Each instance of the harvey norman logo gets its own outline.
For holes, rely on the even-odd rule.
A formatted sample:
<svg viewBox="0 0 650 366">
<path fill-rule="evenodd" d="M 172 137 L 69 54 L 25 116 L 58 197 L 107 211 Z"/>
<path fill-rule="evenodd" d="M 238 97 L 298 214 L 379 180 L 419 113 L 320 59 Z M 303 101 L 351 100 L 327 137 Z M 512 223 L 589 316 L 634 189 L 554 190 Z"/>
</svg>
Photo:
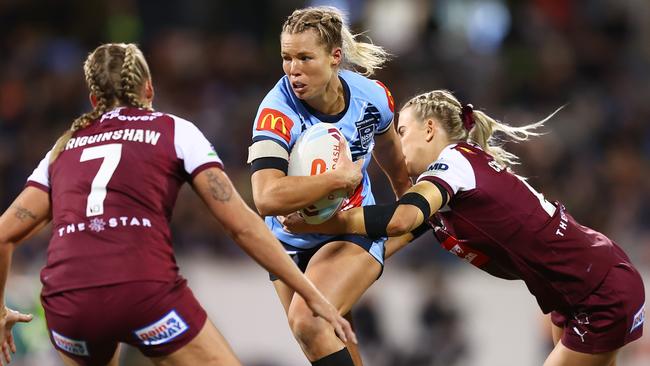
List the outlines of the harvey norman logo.
<svg viewBox="0 0 650 366">
<path fill-rule="evenodd" d="M 188 330 L 189 326 L 184 321 L 176 312 L 174 309 L 161 319 L 150 325 L 140 329 L 134 332 L 138 339 L 141 340 L 144 345 L 157 345 L 166 343 Z"/>
<path fill-rule="evenodd" d="M 88 348 L 85 341 L 74 340 L 66 337 L 54 331 L 51 331 L 53 340 L 58 347 L 63 350 L 71 354 L 82 356 L 89 356 Z"/>
</svg>

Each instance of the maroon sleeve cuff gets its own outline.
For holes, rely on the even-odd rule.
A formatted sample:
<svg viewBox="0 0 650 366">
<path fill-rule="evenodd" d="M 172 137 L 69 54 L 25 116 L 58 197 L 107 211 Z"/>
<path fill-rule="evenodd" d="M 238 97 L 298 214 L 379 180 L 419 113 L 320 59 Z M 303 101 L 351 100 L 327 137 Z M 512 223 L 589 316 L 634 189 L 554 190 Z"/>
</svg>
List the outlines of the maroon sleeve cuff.
<svg viewBox="0 0 650 366">
<path fill-rule="evenodd" d="M 428 181 L 432 183 L 443 187 L 447 192 L 449 198 L 448 199 L 448 203 L 454 195 L 454 193 L 451 187 L 448 183 L 441 179 L 437 177 L 433 176 L 426 176 L 422 178 L 418 181 Z"/>
<path fill-rule="evenodd" d="M 33 187 L 41 190 L 49 194 L 50 193 L 50 189 L 49 187 L 37 182 L 29 180 L 30 181 L 27 181 L 24 187 Z"/>
<path fill-rule="evenodd" d="M 201 165 L 195 169 L 194 170 L 190 175 L 192 180 L 199 174 L 203 171 L 209 168 L 215 167 L 224 170 L 224 167 L 222 163 L 216 162 L 209 162 Z"/>
</svg>

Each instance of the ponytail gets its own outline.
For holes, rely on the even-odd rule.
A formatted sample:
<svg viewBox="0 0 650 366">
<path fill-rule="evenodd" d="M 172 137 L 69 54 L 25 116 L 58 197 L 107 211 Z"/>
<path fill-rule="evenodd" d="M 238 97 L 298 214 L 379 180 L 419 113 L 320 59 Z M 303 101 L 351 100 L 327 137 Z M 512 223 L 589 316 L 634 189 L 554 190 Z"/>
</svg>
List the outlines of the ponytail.
<svg viewBox="0 0 650 366">
<path fill-rule="evenodd" d="M 315 30 L 322 44 L 330 51 L 336 47 L 342 47 L 343 61 L 342 67 L 353 69 L 358 67 L 364 70 L 361 74 L 369 77 L 386 62 L 390 56 L 388 52 L 380 46 L 370 43 L 357 41 L 358 34 L 353 34 L 345 23 L 344 16 L 337 8 L 325 6 L 296 9 L 287 19 L 282 27 L 282 31 L 290 34 L 301 33 L 310 28 Z"/>
</svg>

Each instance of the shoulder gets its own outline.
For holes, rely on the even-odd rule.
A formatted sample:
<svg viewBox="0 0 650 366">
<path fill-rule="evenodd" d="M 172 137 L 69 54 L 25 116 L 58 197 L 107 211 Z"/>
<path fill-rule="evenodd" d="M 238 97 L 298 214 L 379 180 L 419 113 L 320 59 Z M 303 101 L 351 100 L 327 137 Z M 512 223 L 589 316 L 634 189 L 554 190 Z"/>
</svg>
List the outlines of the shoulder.
<svg viewBox="0 0 650 366">
<path fill-rule="evenodd" d="M 289 82 L 287 77 L 283 76 L 265 96 L 260 104 L 259 109 L 260 111 L 266 108 L 281 110 L 286 114 L 295 113 L 297 108 L 296 101 L 290 88 Z"/>
<path fill-rule="evenodd" d="M 301 118 L 298 110 L 297 101 L 289 87 L 288 80 L 285 76 L 269 91 L 260 104 L 255 119 L 253 129 L 254 140 L 267 139 L 272 139 L 278 141 L 282 141 L 289 147 L 295 140 L 296 136 L 300 134 L 301 130 Z"/>
<path fill-rule="evenodd" d="M 470 149 L 462 149 L 466 146 L 462 144 L 453 144 L 444 148 L 437 159 L 430 164 L 427 169 L 418 178 L 418 182 L 423 180 L 436 181 L 443 183 L 447 187 L 451 194 L 476 188 L 476 178 L 473 166 L 467 156 L 476 153 Z"/>
<path fill-rule="evenodd" d="M 340 75 L 348 84 L 353 98 L 362 99 L 376 106 L 382 110 L 392 113 L 394 112 L 394 100 L 392 94 L 386 85 L 380 81 L 371 79 L 352 71 L 346 70 L 341 70 Z"/>
<path fill-rule="evenodd" d="M 201 133 L 198 127 L 193 122 L 186 119 L 173 114 L 165 113 L 163 114 L 171 120 L 171 124 L 174 130 L 174 134 L 175 138 L 181 137 L 182 135 Z"/>
</svg>

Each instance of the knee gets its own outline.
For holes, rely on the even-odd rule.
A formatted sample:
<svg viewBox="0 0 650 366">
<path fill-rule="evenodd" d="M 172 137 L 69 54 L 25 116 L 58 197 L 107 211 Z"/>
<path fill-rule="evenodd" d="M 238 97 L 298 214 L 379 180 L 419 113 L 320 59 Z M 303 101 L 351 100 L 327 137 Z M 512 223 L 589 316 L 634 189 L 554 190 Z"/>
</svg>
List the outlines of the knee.
<svg viewBox="0 0 650 366">
<path fill-rule="evenodd" d="M 307 347 L 311 344 L 317 343 L 319 338 L 328 336 L 328 334 L 333 332 L 330 325 L 325 321 L 319 317 L 315 317 L 312 312 L 305 306 L 291 306 L 288 315 L 289 325 L 296 339 L 302 344 Z"/>
</svg>

